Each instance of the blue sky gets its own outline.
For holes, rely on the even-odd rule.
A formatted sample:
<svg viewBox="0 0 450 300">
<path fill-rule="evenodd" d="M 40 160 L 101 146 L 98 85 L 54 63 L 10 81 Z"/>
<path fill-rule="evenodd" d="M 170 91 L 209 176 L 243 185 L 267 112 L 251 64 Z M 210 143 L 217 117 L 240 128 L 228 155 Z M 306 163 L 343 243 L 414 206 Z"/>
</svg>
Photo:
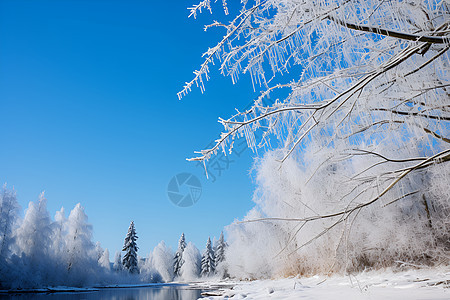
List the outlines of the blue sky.
<svg viewBox="0 0 450 300">
<path fill-rule="evenodd" d="M 252 152 L 248 149 L 239 156 L 232 156 L 233 163 L 213 182 L 207 181 L 201 168 L 184 160 L 217 137 L 221 129 L 217 117 L 228 117 L 237 108 L 244 108 L 255 95 L 249 78 L 245 77 L 237 84 L 213 71 L 214 80 L 207 83 L 205 93 L 195 90 L 180 102 L 176 94 L 202 62 L 201 54 L 223 34 L 219 29 L 204 33 L 203 26 L 212 19 L 208 12 L 189 20 L 187 8 L 196 1 L 2 1 L 0 5 L 0 122 L 2 140 L 0 148 L 0 182 L 15 188 L 22 208 L 38 198 L 40 192 L 45 190 L 51 216 L 64 205 L 67 215 L 77 202 L 81 202 L 94 228 L 94 238 L 113 253 L 121 248 L 130 221 L 134 219 L 139 238 L 140 255 L 145 256 L 161 239 L 174 248 L 182 232 L 202 250 L 209 236 L 218 236 L 224 226 L 241 217 L 253 206 L 251 200 L 254 187 L 248 172 L 252 163 Z M 181 172 L 191 172 L 203 183 L 203 193 L 198 203 L 188 208 L 178 208 L 168 200 L 166 189 L 171 177 Z M 218 8 L 217 12 L 221 17 L 224 13 Z"/>
</svg>

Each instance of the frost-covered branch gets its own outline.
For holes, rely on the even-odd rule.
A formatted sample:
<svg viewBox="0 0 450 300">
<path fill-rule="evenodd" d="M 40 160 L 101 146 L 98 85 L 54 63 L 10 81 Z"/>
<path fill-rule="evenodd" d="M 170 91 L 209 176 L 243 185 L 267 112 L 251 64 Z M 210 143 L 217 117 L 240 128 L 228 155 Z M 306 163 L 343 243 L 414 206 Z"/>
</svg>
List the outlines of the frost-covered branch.
<svg viewBox="0 0 450 300">
<path fill-rule="evenodd" d="M 226 118 L 218 118 L 224 129 L 212 146 L 197 152 L 198 156 L 188 159 L 205 163 L 220 152 L 230 156 L 237 140 L 241 138 L 260 156 L 255 163 L 258 184 L 255 199 L 258 212 L 253 210 L 240 225 L 248 231 L 251 225 L 273 233 L 281 247 L 271 253 L 288 260 L 283 253 L 294 253 L 302 264 L 319 255 L 303 250 L 322 245 L 315 253 L 321 253 L 331 242 L 336 257 L 343 254 L 353 267 L 367 266 L 366 258 L 378 265 L 380 251 L 367 254 L 360 244 L 371 244 L 373 249 L 392 248 L 392 260 L 415 261 L 430 244 L 436 245 L 428 256 L 437 261 L 445 256 L 444 249 L 450 249 L 448 235 L 428 226 L 431 221 L 449 232 L 450 204 L 448 200 L 448 185 L 450 156 L 448 148 L 450 133 L 450 53 L 450 13 L 447 1 L 433 2 L 421 0 L 399 1 L 377 1 L 330 0 L 316 1 L 276 0 L 272 1 L 243 1 L 240 10 L 231 22 L 215 21 L 212 27 L 227 31 L 223 39 L 207 52 L 206 63 L 179 95 L 185 95 L 195 82 L 200 82 L 213 56 L 219 62 L 218 69 L 235 83 L 243 74 L 251 76 L 254 91 L 259 92 L 251 107 Z M 414 235 L 420 233 L 420 246 L 398 245 L 398 239 L 391 238 L 397 245 L 378 246 L 386 239 L 401 235 L 391 231 L 394 227 L 414 228 Z M 377 236 L 379 240 L 370 241 L 371 226 L 384 227 L 386 222 L 396 223 Z M 344 265 L 334 262 L 321 269 L 337 268 Z M 298 266 L 301 270 L 289 270 L 300 273 L 309 267 Z M 413 233 L 402 232 L 412 239 Z M 350 259 L 348 253 L 356 256 Z"/>
<path fill-rule="evenodd" d="M 369 32 L 386 36 L 391 37 L 413 41 L 430 43 L 445 44 L 449 44 L 450 41 L 448 37 L 418 35 L 398 32 L 381 28 L 374 27 L 354 24 L 346 22 L 342 20 L 335 18 L 332 16 L 327 16 L 327 18 L 336 23 L 351 29 L 362 31 Z M 444 26 L 447 27 L 448 23 Z"/>
<path fill-rule="evenodd" d="M 402 179 L 406 176 L 412 171 L 424 168 L 431 164 L 438 164 L 450 161 L 450 148 L 432 156 L 413 166 L 402 170 L 400 176 L 396 177 L 384 190 L 375 197 L 369 201 L 364 203 L 358 204 L 354 207 L 350 207 L 342 211 L 336 212 L 331 214 L 321 215 L 312 216 L 304 218 L 281 218 L 273 217 L 254 219 L 241 221 L 237 222 L 238 224 L 242 223 L 246 223 L 266 221 L 279 221 L 302 222 L 309 222 L 321 219 L 325 219 L 332 218 L 340 216 L 345 216 L 345 220 L 347 218 L 356 211 L 360 209 L 368 206 L 376 202 L 390 190 Z"/>
</svg>

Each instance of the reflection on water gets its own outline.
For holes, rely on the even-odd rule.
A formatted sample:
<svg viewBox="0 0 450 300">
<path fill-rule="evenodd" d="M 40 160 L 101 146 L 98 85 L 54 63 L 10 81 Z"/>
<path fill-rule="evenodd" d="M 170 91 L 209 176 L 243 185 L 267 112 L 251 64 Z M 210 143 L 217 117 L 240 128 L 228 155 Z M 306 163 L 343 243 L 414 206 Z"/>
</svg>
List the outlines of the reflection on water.
<svg viewBox="0 0 450 300">
<path fill-rule="evenodd" d="M 108 299 L 115 300 L 189 300 L 195 300 L 201 297 L 201 290 L 191 289 L 185 286 L 160 286 L 156 287 L 121 288 L 106 289 L 102 289 L 98 291 L 78 293 L 63 293 L 41 294 L 24 294 L 4 295 L 0 294 L 0 299 L 17 300 L 51 299 L 72 300 L 91 300 L 96 299 L 104 300 Z"/>
</svg>

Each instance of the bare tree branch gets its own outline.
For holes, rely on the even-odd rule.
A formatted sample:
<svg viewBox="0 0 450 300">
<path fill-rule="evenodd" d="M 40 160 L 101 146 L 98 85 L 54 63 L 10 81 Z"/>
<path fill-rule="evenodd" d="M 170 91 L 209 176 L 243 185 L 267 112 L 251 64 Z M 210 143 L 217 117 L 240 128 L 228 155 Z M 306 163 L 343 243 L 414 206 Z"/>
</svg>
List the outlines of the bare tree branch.
<svg viewBox="0 0 450 300">
<path fill-rule="evenodd" d="M 403 33 L 385 29 L 349 23 L 331 16 L 327 16 L 327 20 L 328 19 L 350 29 L 374 33 L 386 36 L 393 37 L 406 40 L 421 42 L 441 44 L 449 44 L 450 42 L 449 37 L 425 36 Z"/>
</svg>

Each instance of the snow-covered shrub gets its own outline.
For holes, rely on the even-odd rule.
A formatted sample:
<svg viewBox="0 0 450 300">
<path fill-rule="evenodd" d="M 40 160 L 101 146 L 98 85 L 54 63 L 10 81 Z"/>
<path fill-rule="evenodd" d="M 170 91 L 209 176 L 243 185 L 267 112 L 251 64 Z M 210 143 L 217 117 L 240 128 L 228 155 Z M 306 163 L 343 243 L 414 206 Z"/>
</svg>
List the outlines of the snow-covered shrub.
<svg viewBox="0 0 450 300">
<path fill-rule="evenodd" d="M 333 149 L 318 150 L 304 153 L 302 159 L 290 157 L 279 167 L 277 151 L 267 153 L 256 165 L 257 190 L 254 195 L 255 207 L 246 216 L 243 223 L 228 225 L 229 246 L 226 252 L 226 264 L 231 275 L 241 278 L 253 278 L 362 270 L 390 266 L 448 263 L 450 240 L 450 200 L 448 189 L 450 170 L 439 164 L 407 178 L 399 185 L 389 190 L 377 205 L 368 205 L 352 211 L 358 205 L 370 202 L 378 195 L 384 184 L 368 185 L 362 181 L 356 183 L 348 180 L 355 172 L 366 169 L 380 161 L 375 157 L 357 156 L 349 160 L 330 160 L 324 164 L 320 159 Z M 394 157 L 403 155 L 399 149 L 385 150 Z M 337 211 L 348 212 L 331 217 Z M 411 144 L 410 152 L 417 156 Z"/>
</svg>

